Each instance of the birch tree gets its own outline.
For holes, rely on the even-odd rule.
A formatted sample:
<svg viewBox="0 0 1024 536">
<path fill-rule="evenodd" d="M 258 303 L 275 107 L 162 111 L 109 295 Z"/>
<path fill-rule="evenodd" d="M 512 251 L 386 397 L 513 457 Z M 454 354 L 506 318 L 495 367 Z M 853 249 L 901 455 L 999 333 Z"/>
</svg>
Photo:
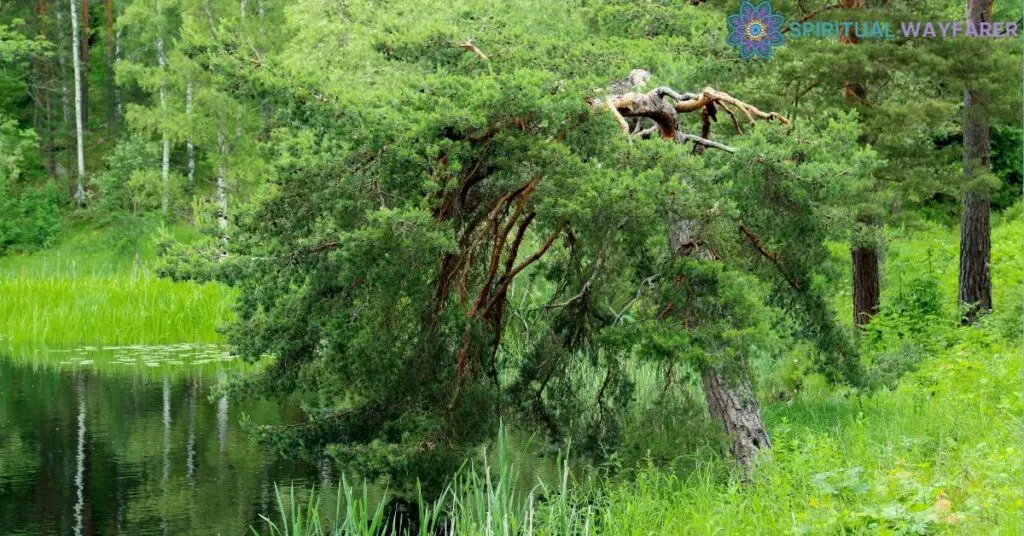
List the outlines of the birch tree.
<svg viewBox="0 0 1024 536">
<path fill-rule="evenodd" d="M 83 74 L 79 52 L 80 48 L 79 41 L 77 0 L 69 0 L 72 40 L 72 59 L 74 75 L 75 130 L 77 165 L 76 182 L 74 194 L 75 202 L 79 208 L 85 207 L 86 195 L 83 182 L 86 172 L 85 166 L 84 139 L 82 79 Z"/>
<path fill-rule="evenodd" d="M 161 117 L 166 117 L 167 113 L 166 96 L 166 80 L 167 62 L 164 48 L 163 25 L 160 0 L 156 3 L 157 19 L 157 33 L 155 41 L 160 80 L 159 85 L 159 108 Z M 162 194 L 161 210 L 164 216 L 168 216 L 170 201 L 170 137 L 165 126 L 162 130 L 162 163 L 161 172 Z"/>
</svg>

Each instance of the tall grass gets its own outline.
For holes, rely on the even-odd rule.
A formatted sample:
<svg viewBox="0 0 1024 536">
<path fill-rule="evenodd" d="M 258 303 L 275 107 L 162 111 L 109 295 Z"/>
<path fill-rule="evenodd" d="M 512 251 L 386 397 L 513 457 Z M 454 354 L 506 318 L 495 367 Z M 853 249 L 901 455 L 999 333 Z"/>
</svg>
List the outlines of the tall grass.
<svg viewBox="0 0 1024 536">
<path fill-rule="evenodd" d="M 68 222 L 61 243 L 31 254 L 0 257 L 0 351 L 10 347 L 50 347 L 71 348 L 87 345 L 108 345 L 188 343 L 214 343 L 222 341 L 216 327 L 231 318 L 232 291 L 222 285 L 173 282 L 155 277 L 153 267 L 156 261 L 155 241 L 142 237 L 135 248 L 116 248 L 117 238 L 125 230 L 116 228 L 91 228 L 75 222 Z M 168 233 L 185 240 L 195 233 L 184 225 L 166 228 Z"/>
<path fill-rule="evenodd" d="M 540 481 L 530 490 L 518 489 L 519 473 L 517 467 L 510 461 L 508 436 L 502 427 L 496 440 L 497 466 L 491 467 L 486 451 L 482 455 L 482 467 L 468 465 L 454 475 L 451 484 L 433 501 L 426 500 L 418 486 L 414 512 L 396 513 L 388 508 L 388 495 L 386 491 L 377 502 L 369 499 L 365 483 L 360 494 L 342 477 L 332 520 L 325 520 L 324 511 L 314 491 L 310 491 L 305 501 L 297 496 L 293 486 L 285 492 L 275 488 L 279 517 L 275 521 L 263 515 L 265 533 L 269 536 L 329 536 L 436 535 L 505 536 L 523 534 L 594 534 L 595 510 L 579 500 L 579 491 L 570 474 L 567 461 L 563 461 L 560 481 L 553 486 Z M 253 534 L 260 534 L 256 527 L 252 527 Z"/>
<path fill-rule="evenodd" d="M 159 344 L 181 342 L 219 342 L 221 338 L 216 327 L 230 318 L 231 291 L 222 286 L 210 284 L 178 283 L 145 275 L 78 276 L 65 274 L 40 277 L 0 277 L 0 336 L 11 345 L 39 345 L 62 347 L 87 344 L 131 344 L 136 343 Z"/>
</svg>

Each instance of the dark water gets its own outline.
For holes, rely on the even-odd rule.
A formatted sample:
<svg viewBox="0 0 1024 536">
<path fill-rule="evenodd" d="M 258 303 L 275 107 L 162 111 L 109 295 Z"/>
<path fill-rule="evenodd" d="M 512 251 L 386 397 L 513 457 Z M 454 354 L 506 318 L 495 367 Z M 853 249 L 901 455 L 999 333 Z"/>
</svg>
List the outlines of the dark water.
<svg viewBox="0 0 1024 536">
<path fill-rule="evenodd" d="M 231 535 L 250 534 L 249 526 L 263 527 L 257 515 L 274 511 L 274 484 L 294 481 L 297 487 L 319 486 L 335 489 L 328 468 L 276 459 L 252 441 L 239 424 L 240 412 L 225 400 L 210 400 L 209 391 L 216 379 L 208 374 L 173 378 L 148 369 L 115 375 L 94 373 L 87 369 L 57 371 L 9 362 L 0 356 L 0 535 L 213 534 Z M 273 403 L 246 404 L 245 411 L 256 423 L 291 422 L 300 416 Z"/>
</svg>

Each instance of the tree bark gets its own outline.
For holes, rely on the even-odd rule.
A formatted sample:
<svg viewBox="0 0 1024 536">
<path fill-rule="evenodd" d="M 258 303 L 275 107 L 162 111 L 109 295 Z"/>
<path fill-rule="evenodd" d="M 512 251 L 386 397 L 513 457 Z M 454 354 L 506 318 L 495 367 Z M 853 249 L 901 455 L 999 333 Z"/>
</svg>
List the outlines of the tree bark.
<svg viewBox="0 0 1024 536">
<path fill-rule="evenodd" d="M 989 269 L 991 247 L 989 214 L 990 210 L 989 195 L 986 187 L 975 180 L 990 169 L 990 131 L 984 108 L 987 100 L 986 96 L 968 88 L 964 91 L 963 157 L 964 178 L 967 183 L 962 205 L 959 268 L 959 301 L 965 312 L 962 320 L 964 324 L 971 324 L 982 314 L 992 310 L 991 283 Z M 967 21 L 976 24 L 992 21 L 992 0 L 967 0 Z"/>
<path fill-rule="evenodd" d="M 169 214 L 170 200 L 169 159 L 170 161 L 170 141 L 169 134 L 164 127 L 162 134 L 162 166 L 161 170 L 162 192 L 161 208 L 162 213 L 165 217 Z M 162 37 L 162 24 L 158 23 L 159 28 L 156 40 L 156 47 L 158 64 L 162 79 L 166 74 L 166 61 L 164 47 L 164 43 Z M 165 114 L 166 108 L 166 92 L 164 82 L 161 78 L 159 90 L 159 102 L 161 117 L 162 121 Z M 160 3 L 157 2 L 156 7 L 158 20 L 162 16 L 160 9 Z"/>
<path fill-rule="evenodd" d="M 115 87 L 116 83 L 114 73 L 114 67 L 116 59 L 114 53 L 114 17 L 113 0 L 105 0 L 105 13 L 104 26 L 105 30 L 104 39 L 105 50 L 107 61 L 107 71 L 108 94 L 111 98 L 109 98 L 107 106 L 108 110 L 108 124 L 113 125 L 116 121 L 116 100 L 113 96 L 116 90 Z"/>
<path fill-rule="evenodd" d="M 37 102 L 38 110 L 41 117 L 40 121 L 41 133 L 40 141 L 41 149 L 45 155 L 47 173 L 51 180 L 57 180 L 56 164 L 54 148 L 53 107 L 52 103 L 54 78 L 51 59 L 47 57 L 41 57 L 35 60 L 39 88 Z M 38 0 L 36 10 L 38 33 L 51 40 L 48 30 L 47 18 L 48 14 L 48 6 L 46 0 Z"/>
<path fill-rule="evenodd" d="M 761 415 L 760 409 L 752 388 L 748 370 L 744 364 L 730 372 L 719 366 L 705 366 L 701 372 L 704 392 L 710 416 L 721 423 L 730 441 L 730 453 L 740 465 L 745 483 L 750 481 L 758 453 L 762 450 L 771 448 L 771 443 Z M 698 236 L 695 222 L 684 220 L 673 225 L 669 232 L 669 244 L 674 256 L 691 256 L 711 260 L 715 258 L 713 253 L 703 245 Z"/>
<path fill-rule="evenodd" d="M 116 117 L 119 121 L 123 116 L 123 113 L 120 87 L 117 85 L 115 79 L 113 98 Z M 119 27 L 114 34 L 114 65 L 119 61 L 121 53 L 121 35 L 122 31 Z"/>
<path fill-rule="evenodd" d="M 227 181 L 228 165 L 227 161 L 230 150 L 225 134 L 219 132 L 220 158 L 218 165 L 217 183 L 216 186 L 217 214 L 218 226 L 221 233 L 221 243 L 222 249 L 226 252 L 228 244 L 228 236 L 227 232 L 228 224 L 228 202 Z"/>
<path fill-rule="evenodd" d="M 879 266 L 877 249 L 874 247 L 856 246 L 851 249 L 851 255 L 853 271 L 853 309 L 855 326 L 862 326 L 868 324 L 873 316 L 877 314 L 879 307 L 880 290 L 879 283 Z"/>
<path fill-rule="evenodd" d="M 83 124 L 87 129 L 88 122 L 89 100 L 89 85 L 88 80 L 90 36 L 91 32 L 90 27 L 90 15 L 89 0 L 81 0 L 82 4 L 82 14 L 81 12 L 82 23 L 80 47 L 80 59 L 82 66 L 82 110 Z"/>
<path fill-rule="evenodd" d="M 769 449 L 772 445 L 763 423 L 758 403 L 750 383 L 749 375 L 746 371 L 731 384 L 720 369 L 716 367 L 707 367 L 701 372 L 705 396 L 711 417 L 724 425 L 725 430 L 731 441 L 730 453 L 741 465 L 745 480 L 749 480 L 758 454 L 762 449 Z"/>
<path fill-rule="evenodd" d="M 77 179 L 74 197 L 79 208 L 84 207 L 85 203 L 85 193 L 83 182 L 85 175 L 84 146 L 84 134 L 82 86 L 82 72 L 79 54 L 80 45 L 79 44 L 77 5 L 78 0 L 69 0 L 71 14 L 72 36 L 72 56 L 74 73 L 75 101 L 76 140 L 77 148 Z"/>
</svg>

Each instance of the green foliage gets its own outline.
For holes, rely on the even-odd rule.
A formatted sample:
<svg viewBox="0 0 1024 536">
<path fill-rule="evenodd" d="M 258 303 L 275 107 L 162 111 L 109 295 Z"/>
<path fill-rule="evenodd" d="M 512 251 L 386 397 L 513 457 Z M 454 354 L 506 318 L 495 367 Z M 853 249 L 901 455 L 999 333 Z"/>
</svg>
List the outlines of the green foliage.
<svg viewBox="0 0 1024 536">
<path fill-rule="evenodd" d="M 16 121 L 6 117 L 0 111 L 0 215 L 0 255 L 10 248 L 31 249 L 47 246 L 53 240 L 59 224 L 58 199 L 55 185 L 48 183 L 36 185 L 25 176 L 25 166 L 39 156 L 36 149 L 37 137 L 33 131 L 19 128 Z"/>
</svg>

